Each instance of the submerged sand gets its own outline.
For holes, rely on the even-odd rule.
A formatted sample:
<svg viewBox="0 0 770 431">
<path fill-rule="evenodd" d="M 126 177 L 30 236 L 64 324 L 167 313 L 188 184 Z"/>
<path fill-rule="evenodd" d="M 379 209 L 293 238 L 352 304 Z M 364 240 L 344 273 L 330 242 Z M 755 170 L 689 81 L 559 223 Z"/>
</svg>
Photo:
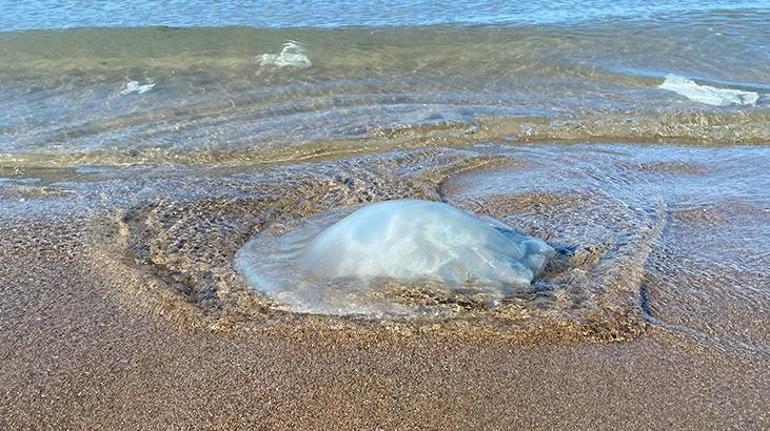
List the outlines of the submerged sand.
<svg viewBox="0 0 770 431">
<path fill-rule="evenodd" d="M 130 178 L 79 173 L 42 184 L 10 183 L 1 192 L 4 209 L 0 225 L 0 429 L 108 428 L 113 429 L 223 428 L 276 429 L 764 429 L 770 425 L 766 401 L 770 393 L 767 255 L 761 248 L 768 236 L 768 197 L 760 192 L 767 181 L 765 149 L 609 146 L 552 148 L 500 146 L 479 148 L 422 150 L 273 167 L 240 166 L 205 172 L 138 172 Z M 251 289 L 232 267 L 233 255 L 248 239 L 268 228 L 288 230 L 304 217 L 345 206 L 400 197 L 435 199 L 507 221 L 564 249 L 562 259 L 547 271 L 532 295 L 513 298 L 492 309 L 470 302 L 423 296 L 413 300 L 442 311 L 434 318 L 403 319 L 296 315 Z"/>
</svg>

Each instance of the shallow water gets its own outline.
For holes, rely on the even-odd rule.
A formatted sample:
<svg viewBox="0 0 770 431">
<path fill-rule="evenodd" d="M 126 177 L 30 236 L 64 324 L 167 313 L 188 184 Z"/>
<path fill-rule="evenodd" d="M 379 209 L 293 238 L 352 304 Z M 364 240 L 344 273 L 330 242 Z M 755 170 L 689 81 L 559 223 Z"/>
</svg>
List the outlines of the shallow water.
<svg viewBox="0 0 770 431">
<path fill-rule="evenodd" d="M 288 311 L 286 305 L 254 290 L 234 268 L 235 253 L 253 237 L 288 234 L 316 219 L 344 214 L 365 203 L 396 199 L 424 199 L 445 202 L 480 216 L 492 217 L 547 242 L 559 253 L 527 292 L 512 293 L 497 303 L 424 284 L 391 286 L 408 309 L 430 310 L 401 325 L 446 324 L 449 332 L 461 329 L 501 335 L 550 334 L 555 338 L 617 340 L 635 337 L 652 324 L 718 348 L 768 353 L 769 255 L 764 248 L 770 238 L 770 55 L 769 10 L 761 3 L 710 5 L 690 1 L 681 13 L 648 7 L 606 9 L 601 2 L 564 18 L 539 1 L 489 20 L 483 11 L 460 18 L 449 9 L 390 21 L 353 9 L 325 28 L 311 16 L 286 10 L 239 20 L 228 7 L 217 9 L 213 18 L 184 20 L 171 13 L 155 22 L 143 5 L 106 23 L 84 11 L 55 26 L 50 15 L 26 14 L 43 3 L 23 2 L 5 8 L 0 36 L 0 222 L 17 236 L 17 247 L 34 247 L 23 234 L 26 225 L 73 220 L 76 237 L 110 277 L 140 279 L 135 291 L 115 293 L 140 311 L 212 325 L 227 320 L 240 329 L 283 324 L 368 325 L 384 316 L 375 313 L 360 319 L 325 318 Z M 205 28 L 145 27 L 151 24 L 210 26 Z M 98 24 L 116 28 L 57 29 Z M 51 243 L 65 233 L 51 231 Z"/>
<path fill-rule="evenodd" d="M 255 292 L 234 268 L 235 254 L 252 236 L 289 234 L 307 220 L 368 202 L 404 198 L 440 200 L 482 216 L 490 216 L 551 244 L 560 254 L 533 283 L 533 291 L 512 293 L 498 303 L 426 284 L 389 286 L 401 305 L 423 312 L 410 325 L 419 327 L 434 320 L 450 328 L 471 328 L 515 338 L 519 335 L 574 339 L 629 339 L 653 324 L 716 348 L 768 353 L 769 342 L 765 328 L 770 281 L 766 272 L 770 257 L 765 250 L 770 216 L 770 152 L 763 146 L 721 147 L 615 144 L 521 144 L 502 141 L 454 148 L 440 147 L 384 152 L 294 164 L 135 169 L 127 176 L 122 167 L 67 173 L 68 180 L 41 177 L 37 182 L 9 182 L 3 188 L 5 224 L 20 229 L 31 220 L 55 220 L 86 216 L 93 226 L 79 233 L 107 275 L 140 277 L 147 287 L 119 294 L 139 310 L 198 321 L 206 326 L 233 319 L 243 329 L 275 324 L 315 325 L 313 317 L 286 312 L 286 304 Z M 206 317 L 189 317 L 195 309 L 203 310 Z"/>
</svg>

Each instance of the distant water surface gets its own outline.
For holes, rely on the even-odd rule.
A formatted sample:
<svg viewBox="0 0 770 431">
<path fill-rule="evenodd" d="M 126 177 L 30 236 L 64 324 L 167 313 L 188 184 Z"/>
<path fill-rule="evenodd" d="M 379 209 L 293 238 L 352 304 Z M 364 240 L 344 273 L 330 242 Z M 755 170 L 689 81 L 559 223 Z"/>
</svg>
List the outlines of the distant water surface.
<svg viewBox="0 0 770 431">
<path fill-rule="evenodd" d="M 51 29 L 85 27 L 203 26 L 243 25 L 265 28 L 369 26 L 402 26 L 448 24 L 570 24 L 580 22 L 614 19 L 648 20 L 667 15 L 681 16 L 689 13 L 725 10 L 747 10 L 767 8 L 767 2 L 759 0 L 726 1 L 720 0 L 693 0 L 658 2 L 634 0 L 594 0 L 583 2 L 559 0 L 508 1 L 494 0 L 435 2 L 424 0 L 392 0 L 379 2 L 326 0 L 294 1 L 223 1 L 219 0 L 197 1 L 191 0 L 141 1 L 99 1 L 34 0 L 24 1 L 1 0 L 0 30 Z"/>
</svg>

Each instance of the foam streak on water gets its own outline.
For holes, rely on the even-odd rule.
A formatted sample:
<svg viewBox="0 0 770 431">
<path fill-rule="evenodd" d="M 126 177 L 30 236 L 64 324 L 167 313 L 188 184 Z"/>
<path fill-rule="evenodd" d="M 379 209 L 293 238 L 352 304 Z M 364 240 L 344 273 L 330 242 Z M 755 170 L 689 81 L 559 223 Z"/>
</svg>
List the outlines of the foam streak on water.
<svg viewBox="0 0 770 431">
<path fill-rule="evenodd" d="M 260 64 L 264 66 L 288 67 L 296 67 L 303 68 L 310 67 L 312 63 L 307 56 L 303 47 L 295 41 L 287 41 L 283 46 L 279 54 L 263 54 L 260 58 Z"/>
<path fill-rule="evenodd" d="M 724 88 L 718 88 L 706 85 L 700 85 L 692 80 L 677 75 L 669 74 L 660 86 L 661 89 L 672 91 L 696 102 L 716 106 L 741 105 L 747 105 L 754 106 L 759 98 L 759 95 L 755 92 Z"/>
</svg>

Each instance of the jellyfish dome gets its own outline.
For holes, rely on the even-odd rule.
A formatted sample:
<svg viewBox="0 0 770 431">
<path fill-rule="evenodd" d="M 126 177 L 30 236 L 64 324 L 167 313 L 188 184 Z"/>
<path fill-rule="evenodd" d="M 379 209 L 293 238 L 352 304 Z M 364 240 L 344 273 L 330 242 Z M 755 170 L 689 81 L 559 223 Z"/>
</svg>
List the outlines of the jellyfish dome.
<svg viewBox="0 0 770 431">
<path fill-rule="evenodd" d="M 519 235 L 506 235 L 499 229 L 463 211 L 443 203 L 417 200 L 399 200 L 370 205 L 355 212 L 322 232 L 309 244 L 302 257 L 302 264 L 306 270 L 330 278 L 354 277 L 365 281 L 381 277 L 407 281 L 436 280 L 455 286 L 470 282 L 520 284 L 528 284 L 543 267 L 549 247 L 541 241 Z"/>
<path fill-rule="evenodd" d="M 404 309 L 403 302 L 397 307 L 382 307 L 389 301 L 381 286 L 399 284 L 414 286 L 423 283 L 449 291 L 475 289 L 499 298 L 513 287 L 528 287 L 533 279 L 543 268 L 553 249 L 543 241 L 524 235 L 493 219 L 483 219 L 443 203 L 419 200 L 394 200 L 365 206 L 333 223 L 311 223 L 278 237 L 257 238 L 246 244 L 237 257 L 236 266 L 254 288 L 295 310 L 339 314 L 362 311 Z"/>
</svg>

